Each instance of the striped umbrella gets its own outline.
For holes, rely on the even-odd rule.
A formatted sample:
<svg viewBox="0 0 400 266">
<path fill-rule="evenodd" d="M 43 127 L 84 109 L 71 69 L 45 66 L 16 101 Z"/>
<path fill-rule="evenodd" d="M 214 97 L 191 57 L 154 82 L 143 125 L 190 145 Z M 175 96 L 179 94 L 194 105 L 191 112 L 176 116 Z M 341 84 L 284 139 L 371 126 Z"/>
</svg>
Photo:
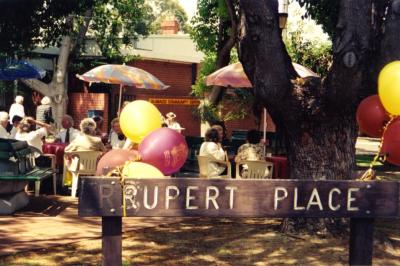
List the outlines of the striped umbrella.
<svg viewBox="0 0 400 266">
<path fill-rule="evenodd" d="M 239 88 L 251 88 L 252 85 L 244 71 L 242 64 L 238 62 L 222 68 L 214 72 L 206 77 L 205 82 L 207 86 L 211 86 L 211 85 L 228 87 Z M 311 76 L 318 77 L 318 74 L 307 68 L 303 66 L 296 63 L 292 63 L 296 71 L 300 77 L 304 77 Z M 267 112 L 264 107 L 263 116 L 263 136 L 266 140 L 266 118 Z M 265 153 L 265 147 L 264 149 L 264 155 Z"/>
<path fill-rule="evenodd" d="M 244 71 L 241 62 L 235 63 L 222 68 L 207 76 L 205 81 L 207 86 L 211 86 L 212 85 L 228 87 L 228 86 L 236 88 L 249 88 L 253 87 Z M 318 77 L 318 75 L 311 70 L 303 66 L 296 63 L 293 63 L 294 68 L 301 78 L 302 77 L 313 76 Z"/>
<path fill-rule="evenodd" d="M 91 83 L 95 82 L 99 82 L 111 84 L 120 84 L 119 107 L 119 111 L 121 106 L 121 102 L 122 90 L 123 86 L 132 86 L 143 89 L 163 90 L 169 87 L 162 82 L 151 74 L 141 69 L 125 65 L 108 64 L 97 67 L 87 72 L 82 75 L 77 74 L 76 76 L 80 79 L 87 82 Z"/>
</svg>

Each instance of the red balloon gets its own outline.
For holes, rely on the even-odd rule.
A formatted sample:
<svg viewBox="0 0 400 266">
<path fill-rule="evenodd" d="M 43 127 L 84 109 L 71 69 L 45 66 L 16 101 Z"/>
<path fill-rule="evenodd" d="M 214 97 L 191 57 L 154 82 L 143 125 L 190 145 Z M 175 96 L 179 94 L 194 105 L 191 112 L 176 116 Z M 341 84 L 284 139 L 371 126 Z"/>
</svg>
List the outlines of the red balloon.
<svg viewBox="0 0 400 266">
<path fill-rule="evenodd" d="M 358 107 L 356 115 L 357 120 L 360 130 L 365 133 L 369 136 L 374 137 L 381 137 L 383 133 L 383 127 L 390 119 L 383 106 L 380 100 L 378 95 L 374 95 L 366 98 L 362 101 Z"/>
<path fill-rule="evenodd" d="M 107 172 L 112 170 L 116 168 L 118 166 L 123 166 L 126 161 L 130 160 L 134 160 L 138 156 L 138 152 L 134 150 L 113 149 L 104 154 L 100 159 L 97 165 L 96 174 L 98 176 L 103 174 L 103 168 L 107 169 Z"/>
<path fill-rule="evenodd" d="M 152 165 L 159 169 L 164 175 L 169 175 L 178 171 L 182 167 L 186 160 L 188 155 L 188 147 L 184 137 L 179 133 L 172 129 L 168 128 L 161 128 L 155 130 L 145 137 L 139 145 L 139 152 L 142 162 L 144 162 Z"/>
<path fill-rule="evenodd" d="M 383 142 L 381 150 L 381 155 L 385 155 L 387 156 L 386 160 L 391 163 L 396 165 L 400 165 L 400 118 L 397 118 L 388 126 L 383 136 Z"/>
</svg>

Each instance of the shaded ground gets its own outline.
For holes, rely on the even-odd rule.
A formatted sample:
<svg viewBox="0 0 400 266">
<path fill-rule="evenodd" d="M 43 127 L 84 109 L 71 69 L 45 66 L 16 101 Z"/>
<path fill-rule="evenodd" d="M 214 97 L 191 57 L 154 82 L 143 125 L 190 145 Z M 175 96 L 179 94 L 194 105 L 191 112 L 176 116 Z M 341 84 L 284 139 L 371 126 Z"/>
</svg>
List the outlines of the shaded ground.
<svg viewBox="0 0 400 266">
<path fill-rule="evenodd" d="M 322 238 L 305 235 L 298 237 L 285 235 L 279 232 L 280 221 L 276 219 L 211 219 L 203 218 L 183 221 L 183 222 L 131 231 L 124 235 L 123 246 L 123 258 L 125 265 L 294 265 L 346 265 L 348 257 L 347 247 L 348 243 L 348 238 Z M 14 256 L 0 257 L 0 265 L 99 265 L 101 261 L 101 241 L 96 239 L 82 241 L 65 246 L 61 246 L 34 252 L 27 252 Z M 400 221 L 379 221 L 374 253 L 374 265 L 400 265 L 400 247 L 399 243 Z M 380 240 L 383 234 L 389 237 L 384 241 Z M 386 231 L 389 224 L 391 229 Z"/>
<path fill-rule="evenodd" d="M 123 258 L 125 265 L 298 265 L 346 265 L 348 260 L 348 236 L 337 238 L 328 237 L 324 238 L 302 234 L 297 236 L 281 234 L 279 219 L 223 219 L 201 218 L 177 219 L 124 218 Z M 28 208 L 12 217 L 0 218 L 0 265 L 100 265 L 101 259 L 100 218 L 82 219 L 77 217 L 75 200 L 63 197 L 36 199 Z M 374 256 L 373 265 L 400 265 L 400 220 L 377 220 L 375 224 Z M 358 164 L 360 169 L 366 169 L 378 144 L 374 139 L 362 138 L 357 142 Z M 399 168 L 389 165 L 376 164 L 377 175 L 385 179 L 400 180 Z"/>
</svg>

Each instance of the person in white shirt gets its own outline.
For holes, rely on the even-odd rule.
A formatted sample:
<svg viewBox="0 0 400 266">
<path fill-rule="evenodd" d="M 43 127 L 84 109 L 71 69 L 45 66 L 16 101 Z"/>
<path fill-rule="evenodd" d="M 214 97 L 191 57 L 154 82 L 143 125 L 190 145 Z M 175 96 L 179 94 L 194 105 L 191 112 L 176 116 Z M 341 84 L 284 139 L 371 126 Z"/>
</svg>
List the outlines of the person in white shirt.
<svg viewBox="0 0 400 266">
<path fill-rule="evenodd" d="M 8 133 L 6 129 L 8 124 L 9 116 L 7 112 L 2 111 L 1 113 L 0 111 L 0 138 L 10 139 L 11 137 L 9 133 Z"/>
<path fill-rule="evenodd" d="M 220 160 L 225 160 L 226 158 L 226 154 L 224 150 L 222 148 L 221 143 L 219 143 L 219 135 L 217 130 L 213 128 L 209 128 L 211 129 L 208 129 L 205 135 L 205 142 L 203 142 L 200 148 L 199 155 L 202 156 L 207 156 L 213 159 Z M 226 166 L 216 163 L 210 163 L 208 166 L 208 172 L 210 176 L 215 177 L 220 176 L 226 170 Z"/>
<path fill-rule="evenodd" d="M 114 118 L 111 123 L 112 130 L 111 131 L 109 138 L 109 143 L 112 149 L 122 149 L 124 146 L 126 141 L 126 137 L 124 136 L 120 127 L 119 118 Z"/>
<path fill-rule="evenodd" d="M 22 141 L 27 141 L 28 145 L 32 146 L 39 150 L 41 153 L 42 151 L 42 144 L 43 146 L 42 138 L 46 137 L 49 132 L 51 128 L 51 125 L 38 121 L 37 121 L 31 117 L 26 117 L 20 122 L 18 130 L 16 134 L 16 139 Z M 34 130 L 32 130 L 32 129 L 34 125 L 39 125 L 41 128 Z M 37 152 L 34 156 L 38 157 L 41 155 Z"/>
<path fill-rule="evenodd" d="M 12 120 L 12 124 L 13 126 L 10 132 L 11 138 L 14 139 L 15 139 L 16 134 L 18 130 L 18 127 L 23 118 L 17 115 L 14 115 L 13 119 Z"/>
<path fill-rule="evenodd" d="M 176 115 L 172 112 L 170 112 L 166 114 L 166 118 L 165 122 L 169 128 L 176 130 L 178 133 L 182 133 L 180 132 L 186 128 L 182 128 L 179 123 L 174 119 L 176 119 Z"/>
<path fill-rule="evenodd" d="M 12 122 L 14 116 L 17 115 L 23 118 L 25 117 L 25 115 L 23 103 L 24 99 L 23 96 L 19 95 L 15 97 L 15 103 L 12 104 L 9 111 L 10 122 Z"/>
<path fill-rule="evenodd" d="M 76 137 L 80 135 L 80 131 L 72 127 L 74 125 L 74 121 L 72 117 L 68 115 L 64 115 L 61 122 L 62 128 L 58 134 L 57 133 L 56 139 L 60 140 L 63 143 L 69 143 L 73 141 Z"/>
</svg>

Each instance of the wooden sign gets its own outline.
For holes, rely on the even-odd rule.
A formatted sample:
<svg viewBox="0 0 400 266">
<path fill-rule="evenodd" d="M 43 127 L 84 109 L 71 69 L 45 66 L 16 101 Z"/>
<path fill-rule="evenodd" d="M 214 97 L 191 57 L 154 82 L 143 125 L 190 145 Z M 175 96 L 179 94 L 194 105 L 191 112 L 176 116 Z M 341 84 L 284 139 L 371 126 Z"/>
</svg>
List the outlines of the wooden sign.
<svg viewBox="0 0 400 266">
<path fill-rule="evenodd" d="M 399 182 L 369 181 L 321 181 L 299 180 L 237 180 L 172 178 L 166 179 L 127 179 L 123 188 L 117 178 L 81 177 L 82 183 L 79 204 L 79 216 L 101 216 L 105 217 L 122 216 L 122 189 L 125 189 L 125 203 L 127 216 L 149 217 L 154 216 L 168 217 L 185 216 L 232 217 L 350 217 L 354 218 L 395 217 L 399 216 Z"/>
<path fill-rule="evenodd" d="M 200 103 L 201 102 L 197 99 L 177 98 L 149 98 L 149 102 L 160 105 L 187 105 L 198 106 Z"/>
</svg>

